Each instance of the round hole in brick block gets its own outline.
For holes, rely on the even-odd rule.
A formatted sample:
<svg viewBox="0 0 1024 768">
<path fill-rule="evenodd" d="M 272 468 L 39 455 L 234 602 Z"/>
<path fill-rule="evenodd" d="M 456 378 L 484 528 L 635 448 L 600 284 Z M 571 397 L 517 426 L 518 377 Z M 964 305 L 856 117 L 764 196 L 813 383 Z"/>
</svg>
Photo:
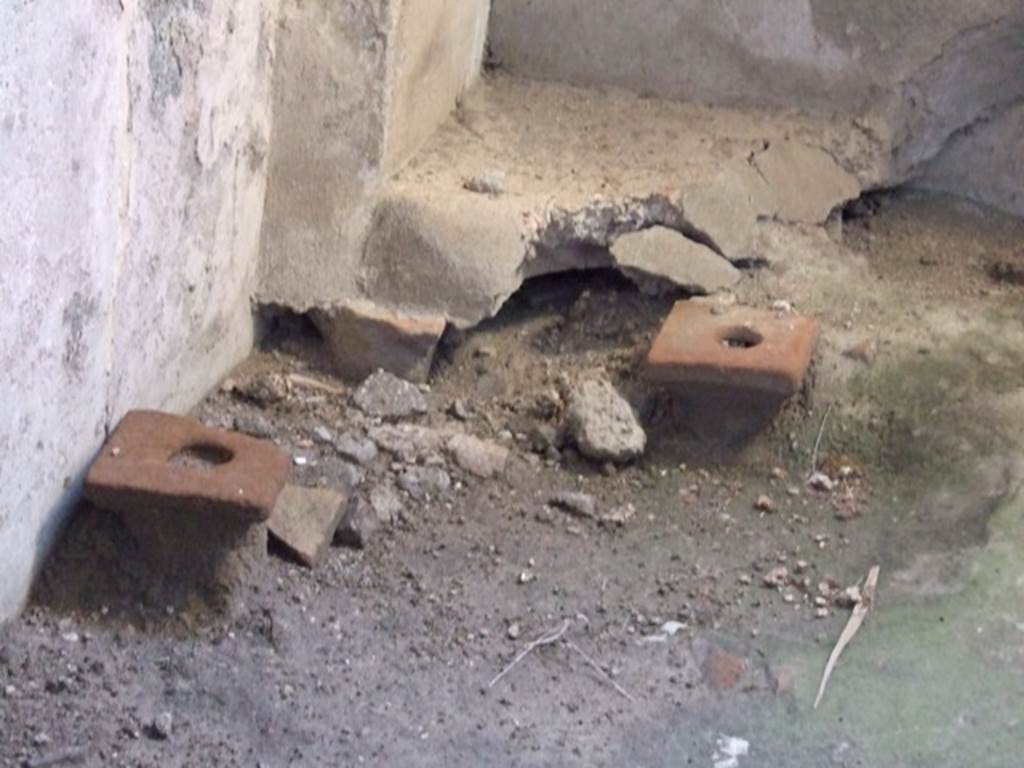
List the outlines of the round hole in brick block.
<svg viewBox="0 0 1024 768">
<path fill-rule="evenodd" d="M 226 448 L 210 443 L 197 443 L 184 447 L 171 457 L 170 462 L 175 465 L 187 467 L 195 469 L 210 470 L 218 466 L 226 464 L 234 458 L 233 452 Z"/>
<path fill-rule="evenodd" d="M 733 349 L 749 349 L 757 346 L 764 341 L 764 337 L 752 328 L 744 326 L 736 326 L 725 329 L 721 332 L 719 337 L 723 346 Z"/>
</svg>

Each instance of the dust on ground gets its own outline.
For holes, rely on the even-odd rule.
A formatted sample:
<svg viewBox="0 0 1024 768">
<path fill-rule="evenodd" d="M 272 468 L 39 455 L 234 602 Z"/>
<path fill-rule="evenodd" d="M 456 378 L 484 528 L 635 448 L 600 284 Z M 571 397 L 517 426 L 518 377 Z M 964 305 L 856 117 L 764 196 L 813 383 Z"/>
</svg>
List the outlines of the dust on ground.
<svg viewBox="0 0 1024 768">
<path fill-rule="evenodd" d="M 1021 332 L 1020 288 L 1011 276 L 1024 267 L 1024 223 L 947 197 L 895 195 L 875 198 L 848 213 L 842 241 L 753 270 L 736 292 L 741 301 L 767 306 L 781 296 L 823 319 L 823 339 L 810 386 L 752 438 L 724 424 L 720 433 L 638 379 L 638 365 L 674 297 L 648 298 L 612 272 L 580 273 L 530 281 L 491 322 L 445 339 L 418 426 L 469 433 L 510 448 L 511 459 L 502 477 L 484 481 L 435 456 L 397 457 L 385 451 L 362 467 L 317 439 L 318 428 L 363 435 L 375 425 L 342 395 L 304 383 L 293 374 L 351 391 L 328 374 L 315 340 L 299 319 L 279 319 L 259 352 L 195 410 L 205 422 L 272 438 L 297 459 L 291 481 L 365 496 L 382 487 L 402 500 L 392 525 L 375 533 L 364 551 L 337 547 L 311 572 L 274 553 L 261 580 L 231 617 L 205 612 L 201 606 L 157 604 L 122 566 L 124 536 L 116 521 L 85 507 L 77 513 L 23 617 L 0 630 L 0 765 L 700 765 L 879 765 L 869 737 L 839 711 L 825 731 L 787 745 L 752 736 L 755 711 L 792 723 L 811 717 L 806 692 L 816 686 L 815 671 L 788 662 L 794 650 L 823 663 L 848 616 L 836 595 L 879 563 L 896 596 L 912 601 L 965 588 L 965 554 L 986 544 L 989 518 L 1020 476 L 1007 457 L 1021 423 L 998 419 L 1000 405 L 1020 391 L 1021 355 L 1008 348 Z M 579 456 L 559 433 L 563 386 L 589 371 L 602 371 L 627 395 L 649 432 L 644 458 L 627 466 L 596 465 Z M 433 463 L 451 476 L 451 488 L 418 500 L 400 489 L 398 475 L 415 462 Z M 569 514 L 549 502 L 567 490 L 591 495 L 596 512 L 590 517 Z M 882 755 L 892 765 L 960 765 L 955 754 L 925 763 L 916 745 Z M 566 625 L 563 641 L 539 647 L 489 687 L 524 644 Z M 837 480 L 831 493 L 806 486 L 819 433 L 818 466 Z M 845 669 L 839 665 L 828 694 L 842 707 Z M 833 295 L 864 301 L 856 320 Z M 966 375 L 975 391 L 957 388 Z"/>
</svg>

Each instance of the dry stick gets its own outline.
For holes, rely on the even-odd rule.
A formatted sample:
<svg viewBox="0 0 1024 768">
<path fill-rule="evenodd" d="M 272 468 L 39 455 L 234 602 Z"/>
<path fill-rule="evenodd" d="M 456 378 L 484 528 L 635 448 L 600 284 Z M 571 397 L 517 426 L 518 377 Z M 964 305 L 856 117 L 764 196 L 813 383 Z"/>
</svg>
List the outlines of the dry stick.
<svg viewBox="0 0 1024 768">
<path fill-rule="evenodd" d="M 580 655 L 595 671 L 601 678 L 614 687 L 616 691 L 631 702 L 635 699 L 603 670 L 600 665 L 584 652 L 572 641 L 562 639 L 562 642 L 566 647 Z"/>
<path fill-rule="evenodd" d="M 345 395 L 346 391 L 343 389 L 307 376 L 296 373 L 292 373 L 287 375 L 288 380 L 293 384 L 319 390 L 329 394 L 338 395 Z"/>
<path fill-rule="evenodd" d="M 546 645 L 550 645 L 558 642 L 568 630 L 571 624 L 570 619 L 565 619 L 558 629 L 553 630 L 531 642 L 521 650 L 513 660 L 496 676 L 491 681 L 488 687 L 491 688 L 496 684 L 528 655 L 537 648 Z"/>
<path fill-rule="evenodd" d="M 880 566 L 873 566 L 869 571 L 865 581 L 860 602 L 855 607 L 842 633 L 827 662 L 814 705 L 815 710 L 820 703 L 833 670 L 840 656 L 859 630 L 865 619 L 872 609 L 880 570 Z"/>
<path fill-rule="evenodd" d="M 833 408 L 834 403 L 830 403 L 822 419 L 813 448 L 812 457 L 811 475 L 817 472 L 817 459 L 820 446 L 828 419 Z"/>
</svg>

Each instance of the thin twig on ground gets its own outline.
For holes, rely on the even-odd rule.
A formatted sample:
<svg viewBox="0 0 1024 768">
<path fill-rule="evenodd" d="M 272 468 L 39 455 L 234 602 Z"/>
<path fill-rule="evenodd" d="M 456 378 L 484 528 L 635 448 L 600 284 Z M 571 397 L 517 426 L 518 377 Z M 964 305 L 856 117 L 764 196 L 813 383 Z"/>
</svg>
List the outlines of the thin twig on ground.
<svg viewBox="0 0 1024 768">
<path fill-rule="evenodd" d="M 560 645 L 577 654 L 597 673 L 599 677 L 610 685 L 621 695 L 629 701 L 634 701 L 633 696 L 614 680 L 597 662 L 574 643 L 565 637 L 572 624 L 572 620 L 566 618 L 560 626 L 548 632 L 527 644 L 506 667 L 501 670 L 490 682 L 488 688 L 493 687 L 507 674 L 511 671 L 531 653 L 538 648 L 549 645 Z M 584 615 L 578 614 L 580 620 L 590 624 Z"/>
<path fill-rule="evenodd" d="M 556 643 L 561 639 L 568 630 L 571 625 L 570 619 L 565 619 L 560 627 L 545 634 L 526 645 L 506 667 L 490 681 L 488 688 L 492 688 L 509 672 L 516 666 L 528 655 L 537 648 Z"/>
<path fill-rule="evenodd" d="M 608 683 L 621 695 L 629 701 L 634 701 L 634 698 L 607 673 L 602 669 L 600 665 L 571 641 L 563 639 L 562 642 L 566 647 L 578 654 L 588 663 L 600 677 Z"/>
<path fill-rule="evenodd" d="M 342 396 L 346 394 L 344 389 L 305 375 L 297 373 L 289 373 L 287 378 L 291 384 L 318 390 L 333 395 Z"/>
<path fill-rule="evenodd" d="M 821 422 L 813 448 L 811 459 L 811 467 L 810 474 L 813 475 L 818 471 L 817 467 L 818 463 L 818 455 L 820 446 L 828 420 L 833 408 L 834 403 L 830 403 L 826 410 Z"/>
<path fill-rule="evenodd" d="M 814 710 L 818 707 L 837 661 L 859 630 L 864 621 L 873 608 L 876 589 L 880 570 L 880 566 L 873 566 L 869 571 L 862 590 L 860 602 L 856 605 L 842 633 L 827 662 L 814 704 Z"/>
</svg>

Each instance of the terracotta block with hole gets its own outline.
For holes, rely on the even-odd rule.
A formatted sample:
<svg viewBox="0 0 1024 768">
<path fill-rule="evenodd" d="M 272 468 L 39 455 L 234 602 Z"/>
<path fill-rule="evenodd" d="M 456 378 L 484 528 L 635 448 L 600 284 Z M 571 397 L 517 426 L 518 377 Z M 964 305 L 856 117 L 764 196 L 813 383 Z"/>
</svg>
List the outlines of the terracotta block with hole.
<svg viewBox="0 0 1024 768">
<path fill-rule="evenodd" d="M 84 494 L 95 506 L 116 513 L 128 531 L 147 586 L 169 601 L 197 587 L 213 593 L 224 593 L 253 574 L 266 555 L 266 524 L 289 473 L 289 458 L 272 443 L 204 426 L 195 420 L 152 411 L 129 411 L 109 438 L 86 476 Z"/>
<path fill-rule="evenodd" d="M 694 386 L 705 390 L 718 388 L 785 397 L 791 396 L 799 391 L 811 360 L 819 326 L 814 319 L 790 313 L 782 314 L 746 307 L 726 307 L 690 301 L 680 301 L 675 304 L 656 337 L 647 358 L 645 374 L 649 380 L 666 385 Z"/>
<path fill-rule="evenodd" d="M 235 433 L 208 427 L 192 419 L 151 411 L 132 411 L 124 416 L 90 469 L 85 482 L 85 496 L 97 506 L 116 512 L 129 513 L 140 507 L 160 506 L 253 522 L 267 521 L 288 476 L 289 458 L 272 443 Z"/>
</svg>

